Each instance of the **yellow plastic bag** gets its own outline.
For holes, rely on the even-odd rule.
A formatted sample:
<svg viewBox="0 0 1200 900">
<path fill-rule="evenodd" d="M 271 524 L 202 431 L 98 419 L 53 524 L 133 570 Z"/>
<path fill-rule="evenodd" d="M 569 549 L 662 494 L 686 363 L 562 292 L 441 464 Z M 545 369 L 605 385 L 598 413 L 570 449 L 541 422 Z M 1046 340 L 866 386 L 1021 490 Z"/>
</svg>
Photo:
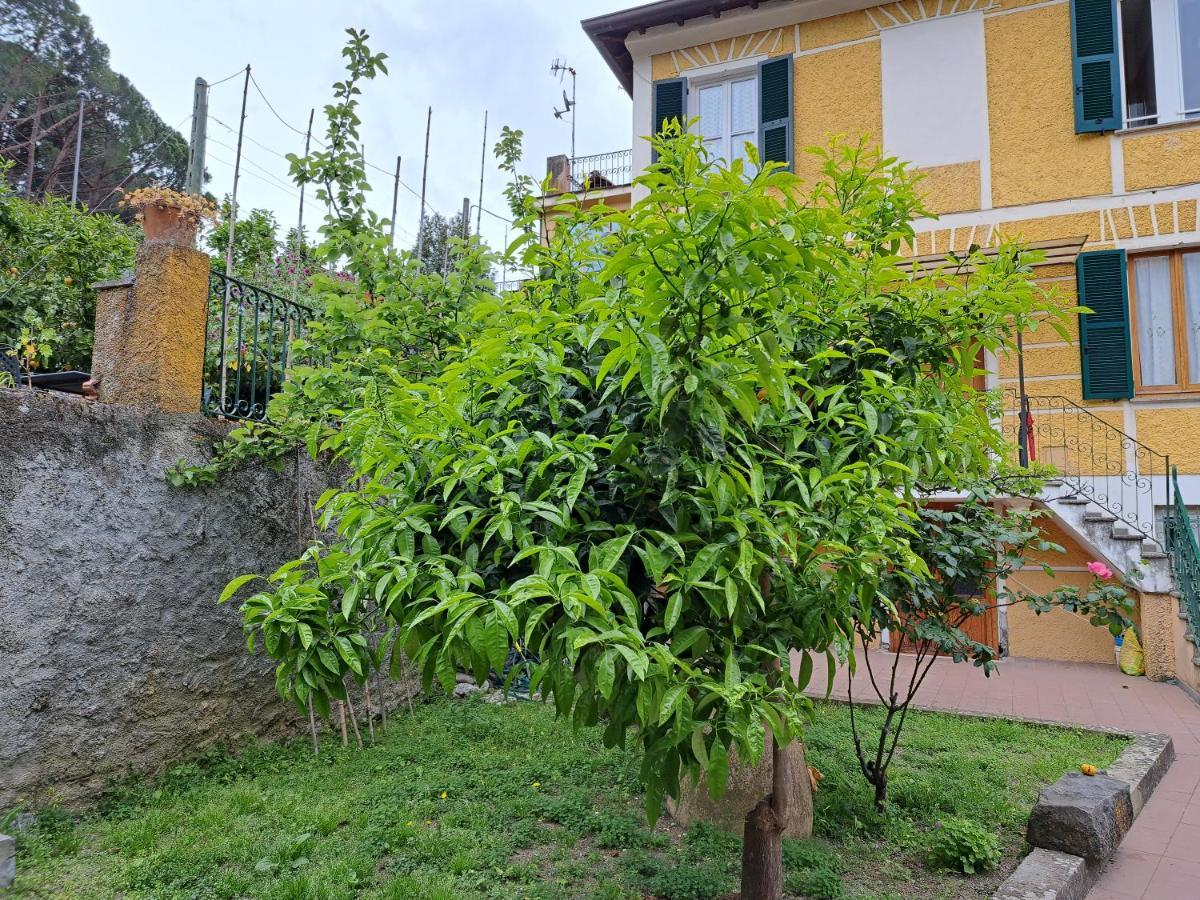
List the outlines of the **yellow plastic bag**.
<svg viewBox="0 0 1200 900">
<path fill-rule="evenodd" d="M 1119 660 L 1119 666 L 1122 672 L 1131 676 L 1141 676 L 1145 673 L 1143 649 L 1133 628 L 1129 628 L 1124 632 L 1122 645 Z"/>
</svg>

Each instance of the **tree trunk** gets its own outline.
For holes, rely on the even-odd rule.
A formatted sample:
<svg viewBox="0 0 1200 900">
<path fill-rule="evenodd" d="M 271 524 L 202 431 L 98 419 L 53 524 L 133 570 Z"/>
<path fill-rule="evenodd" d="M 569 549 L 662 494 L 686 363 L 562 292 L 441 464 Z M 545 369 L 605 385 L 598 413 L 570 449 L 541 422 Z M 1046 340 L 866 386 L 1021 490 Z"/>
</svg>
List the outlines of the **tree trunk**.
<svg viewBox="0 0 1200 900">
<path fill-rule="evenodd" d="M 877 813 L 881 814 L 885 811 L 887 799 L 887 774 L 885 770 L 876 774 L 874 797 L 875 809 Z"/>
<path fill-rule="evenodd" d="M 788 753 L 776 743 L 768 729 L 766 740 L 769 744 L 772 769 L 772 792 L 770 796 L 759 801 L 746 817 L 743 832 L 743 848 L 741 900 L 778 900 L 782 895 L 782 837 L 789 824 L 792 769 Z"/>
<path fill-rule="evenodd" d="M 778 900 L 782 895 L 782 837 L 784 826 L 769 801 L 765 799 L 760 801 L 747 816 L 744 824 L 741 886 L 741 900 Z"/>
</svg>

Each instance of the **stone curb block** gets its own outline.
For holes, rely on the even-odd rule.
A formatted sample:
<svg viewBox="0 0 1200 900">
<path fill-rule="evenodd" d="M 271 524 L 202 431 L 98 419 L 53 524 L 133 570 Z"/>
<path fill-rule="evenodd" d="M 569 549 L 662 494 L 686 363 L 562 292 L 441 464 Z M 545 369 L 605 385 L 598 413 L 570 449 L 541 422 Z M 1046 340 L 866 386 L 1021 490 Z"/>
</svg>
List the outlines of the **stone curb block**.
<svg viewBox="0 0 1200 900">
<path fill-rule="evenodd" d="M 0 834 L 0 889 L 12 887 L 15 877 L 15 839 L 11 836 Z"/>
<path fill-rule="evenodd" d="M 993 900 L 1084 900 L 1100 873 L 1176 756 L 1170 736 L 1152 733 L 1136 733 L 1133 742 L 1103 774 L 1091 777 L 1070 773 L 1043 791 L 1030 818 L 1029 843 L 1055 846 L 1037 846 L 993 895 Z M 1075 848 L 1091 858 L 1064 851 Z"/>
<path fill-rule="evenodd" d="M 1004 881 L 993 896 L 993 900 L 1084 900 L 1092 884 L 1086 861 L 1081 857 L 1036 847 L 1030 854 L 1025 857 L 1011 876 Z"/>
</svg>

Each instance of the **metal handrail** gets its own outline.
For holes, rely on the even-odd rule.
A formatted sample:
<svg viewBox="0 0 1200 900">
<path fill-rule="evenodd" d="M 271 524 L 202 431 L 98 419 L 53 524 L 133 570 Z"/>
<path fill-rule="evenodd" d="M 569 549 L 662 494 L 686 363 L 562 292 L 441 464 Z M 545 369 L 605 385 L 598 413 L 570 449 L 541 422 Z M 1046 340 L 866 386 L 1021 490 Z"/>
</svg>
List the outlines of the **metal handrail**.
<svg viewBox="0 0 1200 900">
<path fill-rule="evenodd" d="M 287 371 L 293 363 L 293 342 L 304 335 L 307 323 L 315 316 L 311 308 L 213 270 L 210 274 L 209 306 L 205 332 L 205 351 L 201 401 L 204 414 L 266 422 L 268 402 L 283 384 Z"/>
<path fill-rule="evenodd" d="M 632 180 L 632 149 L 570 158 L 570 170 L 572 190 L 578 191 L 597 190 L 613 187 L 629 185 Z"/>
<path fill-rule="evenodd" d="M 1177 467 L 1173 467 L 1171 473 L 1172 502 L 1168 509 L 1165 525 L 1166 546 L 1170 557 L 1183 610 L 1193 635 L 1200 636 L 1200 547 L 1190 521 L 1190 517 L 1179 487 Z"/>
<path fill-rule="evenodd" d="M 1169 507 L 1172 503 L 1169 456 L 1154 450 L 1092 412 L 1061 396 L 1034 396 L 1007 392 L 1002 430 L 1016 438 L 1021 463 L 1042 462 L 1051 465 L 1074 494 L 1093 503 L 1133 530 L 1158 543 L 1165 539 L 1156 526 L 1154 478 L 1164 479 L 1159 501 Z"/>
</svg>

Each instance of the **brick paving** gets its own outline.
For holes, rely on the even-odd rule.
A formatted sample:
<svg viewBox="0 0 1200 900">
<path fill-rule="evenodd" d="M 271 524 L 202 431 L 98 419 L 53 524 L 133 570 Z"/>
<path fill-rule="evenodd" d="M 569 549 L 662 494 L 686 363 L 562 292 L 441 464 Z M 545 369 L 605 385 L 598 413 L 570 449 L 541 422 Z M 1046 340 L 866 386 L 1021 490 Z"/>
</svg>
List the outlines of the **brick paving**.
<svg viewBox="0 0 1200 900">
<path fill-rule="evenodd" d="M 987 679 L 977 668 L 939 659 L 916 695 L 917 706 L 932 709 L 1073 723 L 1088 726 L 1168 733 L 1173 737 L 1176 759 L 1089 895 L 1089 900 L 1200 900 L 1200 707 L 1178 686 L 1125 676 L 1114 666 L 1007 658 L 1000 664 L 998 673 Z M 853 685 L 856 698 L 873 697 L 865 666 L 859 664 Z M 827 681 L 823 658 L 815 665 L 811 685 L 821 694 Z M 845 670 L 837 675 L 833 696 L 845 700 L 847 687 Z M 875 651 L 880 664 L 892 662 L 890 653 Z M 900 665 L 911 665 L 911 657 L 903 657 Z"/>
</svg>

